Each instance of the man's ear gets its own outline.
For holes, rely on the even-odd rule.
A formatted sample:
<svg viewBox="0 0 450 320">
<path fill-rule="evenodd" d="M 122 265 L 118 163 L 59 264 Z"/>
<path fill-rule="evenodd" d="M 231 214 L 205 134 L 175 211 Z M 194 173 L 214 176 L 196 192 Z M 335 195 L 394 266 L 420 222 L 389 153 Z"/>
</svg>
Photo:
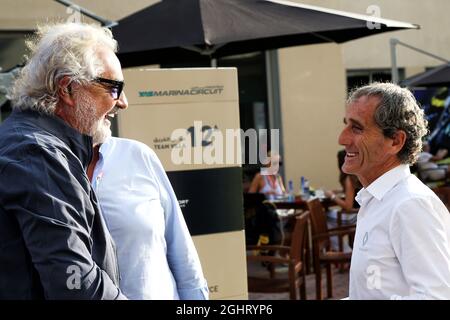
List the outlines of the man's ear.
<svg viewBox="0 0 450 320">
<path fill-rule="evenodd" d="M 70 81 L 69 77 L 65 76 L 59 81 L 58 94 L 59 98 L 63 101 L 65 105 L 72 107 L 76 106 L 75 105 L 75 101 L 72 94 L 71 90 Z"/>
<path fill-rule="evenodd" d="M 406 138 L 407 138 L 405 131 L 401 130 L 397 130 L 392 139 L 392 146 L 393 150 L 395 153 L 396 154 L 400 152 L 406 142 Z"/>
</svg>

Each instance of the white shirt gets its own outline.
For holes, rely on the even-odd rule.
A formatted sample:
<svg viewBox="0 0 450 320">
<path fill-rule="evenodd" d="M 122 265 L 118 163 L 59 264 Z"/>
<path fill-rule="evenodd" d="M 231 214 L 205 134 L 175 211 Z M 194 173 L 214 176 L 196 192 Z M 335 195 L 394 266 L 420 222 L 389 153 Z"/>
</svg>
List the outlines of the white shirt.
<svg viewBox="0 0 450 320">
<path fill-rule="evenodd" d="M 356 199 L 361 206 L 358 214 L 356 232 L 351 263 L 349 299 L 450 299 L 450 214 L 438 197 L 416 177 L 411 174 L 407 165 L 400 165 L 384 174 L 367 187 L 358 192 Z"/>
<path fill-rule="evenodd" d="M 208 299 L 208 290 L 198 256 L 177 200 L 166 174 L 156 154 L 145 144 L 132 140 L 117 138 L 109 138 L 100 148 L 100 158 L 94 170 L 93 183 L 107 226 L 116 244 L 120 275 L 120 288 L 129 299 Z"/>
</svg>

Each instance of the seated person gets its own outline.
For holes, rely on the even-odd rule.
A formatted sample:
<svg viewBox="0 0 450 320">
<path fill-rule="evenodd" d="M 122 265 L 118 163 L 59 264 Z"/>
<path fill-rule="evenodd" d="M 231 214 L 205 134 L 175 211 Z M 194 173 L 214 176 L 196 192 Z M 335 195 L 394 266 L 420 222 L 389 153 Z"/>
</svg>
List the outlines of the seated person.
<svg viewBox="0 0 450 320">
<path fill-rule="evenodd" d="M 286 194 L 282 179 L 282 178 L 278 173 L 279 165 L 281 165 L 281 157 L 277 154 L 273 154 L 273 156 L 269 150 L 268 155 L 269 162 L 261 168 L 261 172 L 256 174 L 252 181 L 251 185 L 248 191 L 250 193 L 260 193 L 265 195 L 267 200 L 274 200 L 277 196 L 281 197 Z M 268 237 L 269 244 L 279 244 L 283 242 L 284 236 L 284 223 L 281 221 L 280 216 L 284 215 L 286 210 L 275 210 L 265 205 L 264 209 L 258 213 L 256 223 L 259 234 L 264 237 Z"/>
<path fill-rule="evenodd" d="M 431 154 L 429 145 L 426 143 L 423 144 L 423 151 L 419 155 L 417 162 L 417 166 L 419 173 L 419 178 L 424 181 L 437 181 L 446 179 L 448 175 L 448 165 L 439 165 L 434 162 L 444 159 L 448 153 L 448 149 L 439 149 L 435 155 Z"/>
<path fill-rule="evenodd" d="M 279 165 L 281 165 L 281 156 L 276 154 L 272 155 L 269 150 L 268 155 L 269 163 L 263 166 L 261 173 L 257 173 L 254 177 L 252 181 L 251 185 L 249 189 L 249 193 L 261 193 L 265 194 L 267 199 L 271 200 L 276 198 L 276 196 L 282 196 L 286 194 L 286 193 L 282 178 L 278 173 Z"/>
</svg>

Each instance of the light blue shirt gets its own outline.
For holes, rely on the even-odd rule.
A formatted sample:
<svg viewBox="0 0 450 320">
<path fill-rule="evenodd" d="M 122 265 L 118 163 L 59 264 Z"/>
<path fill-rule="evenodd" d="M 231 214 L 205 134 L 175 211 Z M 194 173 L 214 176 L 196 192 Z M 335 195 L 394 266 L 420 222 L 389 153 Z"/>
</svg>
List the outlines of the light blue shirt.
<svg viewBox="0 0 450 320">
<path fill-rule="evenodd" d="M 120 275 L 120 288 L 129 299 L 167 299 L 198 300 L 208 299 L 208 288 L 202 270 L 199 258 L 174 192 L 162 165 L 153 150 L 144 144 L 133 140 L 111 137 L 100 148 L 100 158 L 94 170 L 92 184 L 96 193 L 109 230 L 116 244 Z"/>
</svg>

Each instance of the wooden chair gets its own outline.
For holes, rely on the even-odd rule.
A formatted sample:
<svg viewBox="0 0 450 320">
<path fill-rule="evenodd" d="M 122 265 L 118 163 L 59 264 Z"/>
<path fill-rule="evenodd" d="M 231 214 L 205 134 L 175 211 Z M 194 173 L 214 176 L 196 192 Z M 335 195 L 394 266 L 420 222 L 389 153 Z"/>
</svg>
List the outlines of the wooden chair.
<svg viewBox="0 0 450 320">
<path fill-rule="evenodd" d="M 307 206 L 306 201 L 301 200 L 297 200 L 294 202 L 274 202 L 276 203 L 266 201 L 264 202 L 266 206 L 272 206 L 275 210 L 280 209 L 294 209 L 294 214 L 286 217 L 290 220 L 287 226 L 288 232 L 283 234 L 283 240 L 290 243 L 290 238 L 292 235 L 292 231 L 293 229 L 291 220 L 294 220 L 291 218 L 301 214 L 307 210 Z M 307 275 L 311 273 L 312 265 L 311 258 L 311 252 L 309 242 L 310 244 L 309 232 L 306 232 L 305 247 L 304 264 L 305 274 Z"/>
<path fill-rule="evenodd" d="M 247 258 L 248 263 L 260 262 L 268 263 L 270 267 L 268 272 L 259 277 L 252 275 L 248 275 L 248 282 L 249 292 L 290 292 L 290 300 L 297 300 L 299 291 L 301 300 L 306 299 L 305 280 L 305 275 L 303 265 L 303 257 L 304 251 L 307 221 L 309 213 L 305 213 L 297 217 L 290 246 L 272 245 L 247 246 L 247 251 L 254 251 L 248 253 Z M 275 266 L 280 264 L 287 265 L 287 272 L 280 272 Z M 265 252 L 278 253 L 278 255 L 261 255 L 260 252 Z M 257 256 L 252 252 L 258 252 Z"/>
<path fill-rule="evenodd" d="M 347 253 L 340 251 L 331 251 L 330 236 L 342 236 L 346 234 L 350 236 L 354 236 L 355 228 L 352 226 L 345 226 L 329 229 L 327 228 L 326 214 L 322 205 L 318 199 L 314 199 L 307 202 L 310 214 L 313 248 L 313 259 L 316 282 L 316 299 L 321 300 L 322 298 L 322 271 L 321 266 L 325 265 L 326 269 L 327 283 L 327 297 L 332 299 L 332 264 L 350 262 L 351 258 L 351 253 Z"/>
</svg>

